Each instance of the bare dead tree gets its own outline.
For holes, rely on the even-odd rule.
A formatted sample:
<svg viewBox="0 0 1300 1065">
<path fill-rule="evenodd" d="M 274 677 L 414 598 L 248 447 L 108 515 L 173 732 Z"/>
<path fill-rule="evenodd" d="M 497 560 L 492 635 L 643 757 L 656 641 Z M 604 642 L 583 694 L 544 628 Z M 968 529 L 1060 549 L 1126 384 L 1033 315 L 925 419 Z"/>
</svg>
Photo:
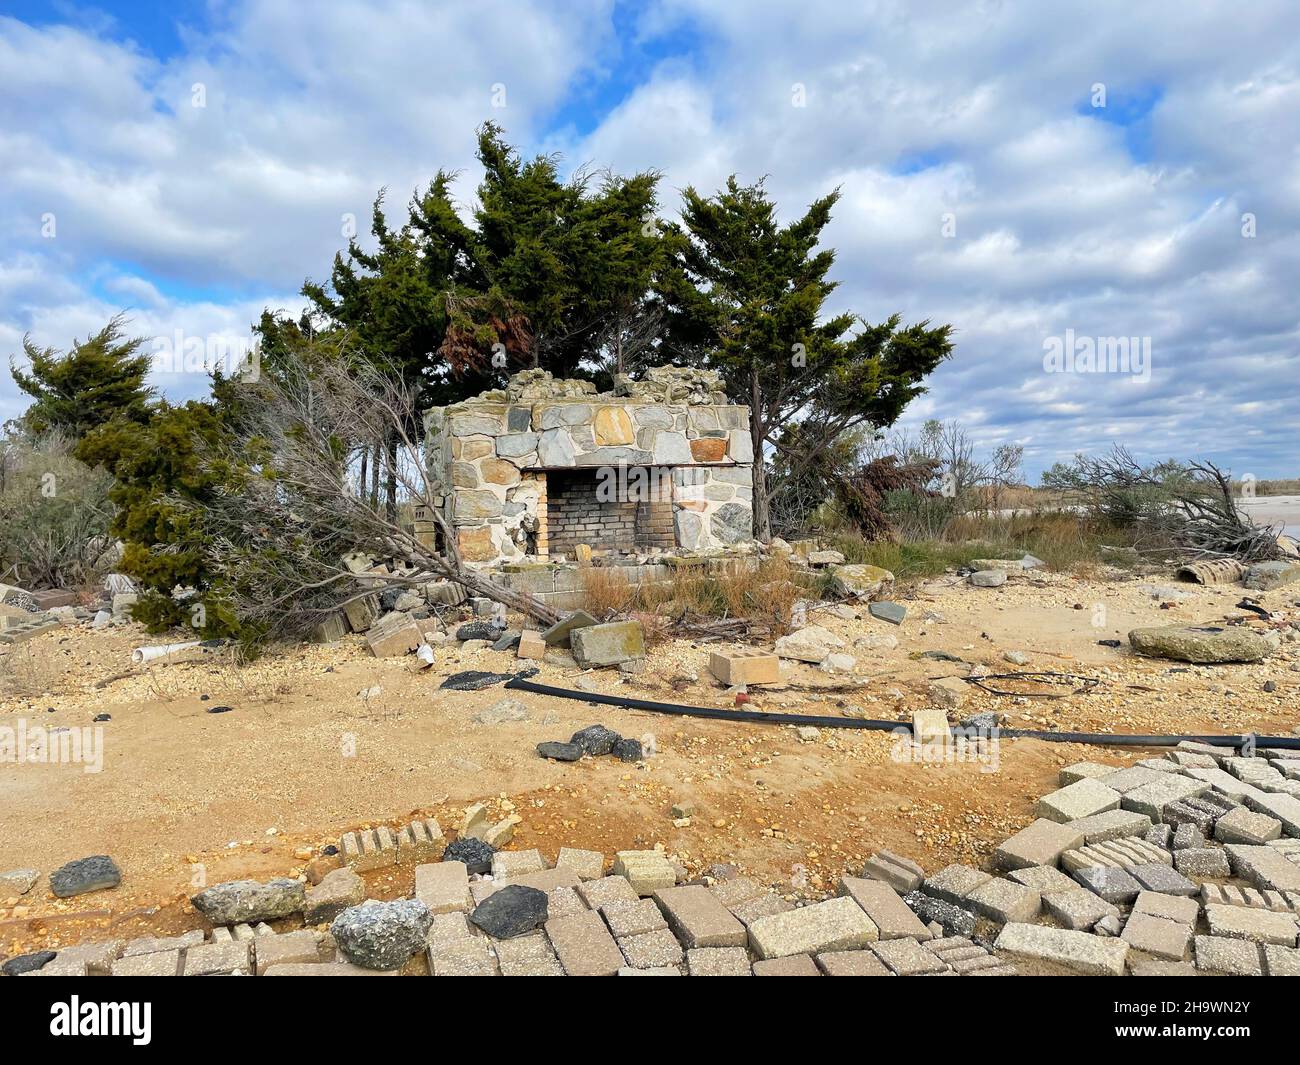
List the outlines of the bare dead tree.
<svg viewBox="0 0 1300 1065">
<path fill-rule="evenodd" d="M 1233 496 L 1231 478 L 1209 461 L 1185 463 L 1169 460 L 1144 467 L 1126 448 L 1118 445 L 1100 456 L 1077 455 L 1071 465 L 1058 465 L 1043 475 L 1044 486 L 1060 490 L 1083 506 L 1085 511 L 1110 523 L 1135 530 L 1139 537 L 1138 550 L 1150 552 L 1175 551 L 1194 558 L 1232 557 L 1247 562 L 1282 558 L 1283 554 L 1278 541 L 1279 528 L 1259 525 L 1240 509 Z"/>
<path fill-rule="evenodd" d="M 391 561 L 390 572 L 379 584 L 413 587 L 441 578 L 457 583 L 473 596 L 484 596 L 549 625 L 560 615 L 535 597 L 502 586 L 464 564 L 426 468 L 418 434 L 417 389 L 379 366 L 329 356 L 287 360 L 256 383 L 246 383 L 238 405 L 237 432 L 219 453 L 208 456 L 208 468 L 221 475 L 222 487 L 201 511 L 211 564 L 222 574 L 235 613 L 253 630 L 272 638 L 301 636 L 342 605 L 375 593 L 375 577 L 355 574 L 344 560 L 357 554 Z M 423 507 L 438 525 L 443 551 L 429 547 L 403 525 L 398 514 L 369 494 L 359 475 L 359 452 L 379 441 L 393 441 L 387 452 L 401 502 Z"/>
</svg>

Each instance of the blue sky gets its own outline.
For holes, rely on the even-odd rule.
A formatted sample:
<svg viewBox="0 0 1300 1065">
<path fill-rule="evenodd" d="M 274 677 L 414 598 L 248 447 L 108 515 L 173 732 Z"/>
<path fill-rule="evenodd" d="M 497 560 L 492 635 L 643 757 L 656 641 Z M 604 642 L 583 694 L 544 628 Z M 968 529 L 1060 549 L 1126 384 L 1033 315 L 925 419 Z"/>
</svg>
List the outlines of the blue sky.
<svg viewBox="0 0 1300 1065">
<path fill-rule="evenodd" d="M 661 214 L 675 214 L 681 187 L 715 188 L 733 171 L 746 181 L 763 176 L 788 215 L 834 186 L 843 194 L 827 238 L 837 250 L 838 305 L 875 321 L 893 312 L 954 324 L 958 352 L 904 419 L 959 418 L 983 446 L 1021 442 L 1031 474 L 1073 453 L 1123 442 L 1145 456 L 1205 456 L 1255 477 L 1300 476 L 1300 319 L 1293 288 L 1300 271 L 1300 12 L 1290 3 L 1224 4 L 984 1 L 980 3 L 676 0 L 650 2 L 494 0 L 469 5 L 393 0 L 308 6 L 286 0 L 193 3 L 165 4 L 0 3 L 0 335 L 0 351 L 19 352 L 23 335 L 60 348 L 124 309 L 138 335 L 240 344 L 263 307 L 297 309 L 303 278 L 325 276 L 349 214 L 364 223 L 378 187 L 396 204 L 440 167 L 461 171 L 458 196 L 468 204 L 476 181 L 473 129 L 490 118 L 525 152 L 561 152 L 566 164 L 662 171 Z M 1043 352 L 1066 333 L 1092 341 L 1149 337 L 1149 373 L 1047 373 Z M 6 372 L 0 372 L 0 420 L 20 413 L 24 402 Z M 157 382 L 172 397 L 201 393 L 198 375 L 161 375 Z"/>
</svg>

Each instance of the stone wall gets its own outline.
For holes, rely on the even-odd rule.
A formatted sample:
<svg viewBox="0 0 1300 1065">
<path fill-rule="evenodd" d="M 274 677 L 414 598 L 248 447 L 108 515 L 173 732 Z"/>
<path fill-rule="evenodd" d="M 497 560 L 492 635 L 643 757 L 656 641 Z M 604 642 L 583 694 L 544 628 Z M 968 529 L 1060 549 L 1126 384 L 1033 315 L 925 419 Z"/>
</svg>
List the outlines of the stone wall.
<svg viewBox="0 0 1300 1065">
<path fill-rule="evenodd" d="M 666 545 L 665 508 L 641 507 L 630 538 L 619 535 L 630 511 L 624 504 L 657 501 L 671 506 L 672 538 L 678 548 L 697 551 L 721 548 L 752 540 L 752 450 L 748 428 L 748 408 L 728 402 L 715 373 L 664 367 L 649 370 L 642 381 L 619 377 L 613 393 L 597 394 L 591 382 L 556 379 L 537 369 L 515 374 L 504 389 L 429 412 L 426 418 L 428 464 L 436 501 L 453 527 L 464 559 L 480 564 L 551 556 L 547 472 L 589 470 L 599 481 L 601 516 L 609 521 L 611 535 L 596 535 L 590 543 L 594 550 L 634 550 Z M 564 537 L 564 550 L 571 550 L 572 537 Z"/>
</svg>

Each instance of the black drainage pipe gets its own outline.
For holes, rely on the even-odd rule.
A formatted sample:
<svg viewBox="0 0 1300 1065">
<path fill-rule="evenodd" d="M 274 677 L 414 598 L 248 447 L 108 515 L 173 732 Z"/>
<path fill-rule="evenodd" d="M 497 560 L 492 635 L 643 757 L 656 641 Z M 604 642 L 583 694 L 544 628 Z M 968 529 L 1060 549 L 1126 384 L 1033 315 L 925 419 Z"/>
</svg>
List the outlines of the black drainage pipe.
<svg viewBox="0 0 1300 1065">
<path fill-rule="evenodd" d="M 822 716 L 812 716 L 775 712 L 742 711 L 684 705 L 595 693 L 537 683 L 529 680 L 513 679 L 504 684 L 505 688 L 561 698 L 671 715 L 747 723 L 782 724 L 881 731 L 912 730 L 907 722 Z M 1181 742 L 1190 741 L 1230 748 L 1254 747 L 1300 750 L 1300 736 L 1266 737 L 1251 735 L 1146 735 L 1043 731 L 999 728 L 995 734 L 1000 738 L 1029 738 L 1053 742 L 1135 747 L 1176 746 Z M 983 730 L 973 730 L 977 736 Z"/>
</svg>

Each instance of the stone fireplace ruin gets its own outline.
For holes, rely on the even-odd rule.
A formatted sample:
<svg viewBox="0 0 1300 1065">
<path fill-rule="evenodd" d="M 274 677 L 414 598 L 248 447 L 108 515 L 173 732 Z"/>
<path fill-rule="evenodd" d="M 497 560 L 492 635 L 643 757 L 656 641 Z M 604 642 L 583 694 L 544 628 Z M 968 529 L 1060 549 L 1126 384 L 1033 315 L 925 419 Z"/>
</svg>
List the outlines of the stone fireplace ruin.
<svg viewBox="0 0 1300 1065">
<path fill-rule="evenodd" d="M 586 547 L 595 555 L 643 554 L 721 549 L 752 541 L 752 451 L 747 407 L 728 402 L 716 372 L 659 366 L 636 382 L 620 374 L 611 393 L 599 394 L 591 381 L 555 379 L 546 371 L 530 370 L 512 375 L 506 387 L 428 413 L 425 420 L 427 457 L 434 504 L 442 509 L 465 561 L 485 565 L 534 559 L 573 559 Z"/>
</svg>

